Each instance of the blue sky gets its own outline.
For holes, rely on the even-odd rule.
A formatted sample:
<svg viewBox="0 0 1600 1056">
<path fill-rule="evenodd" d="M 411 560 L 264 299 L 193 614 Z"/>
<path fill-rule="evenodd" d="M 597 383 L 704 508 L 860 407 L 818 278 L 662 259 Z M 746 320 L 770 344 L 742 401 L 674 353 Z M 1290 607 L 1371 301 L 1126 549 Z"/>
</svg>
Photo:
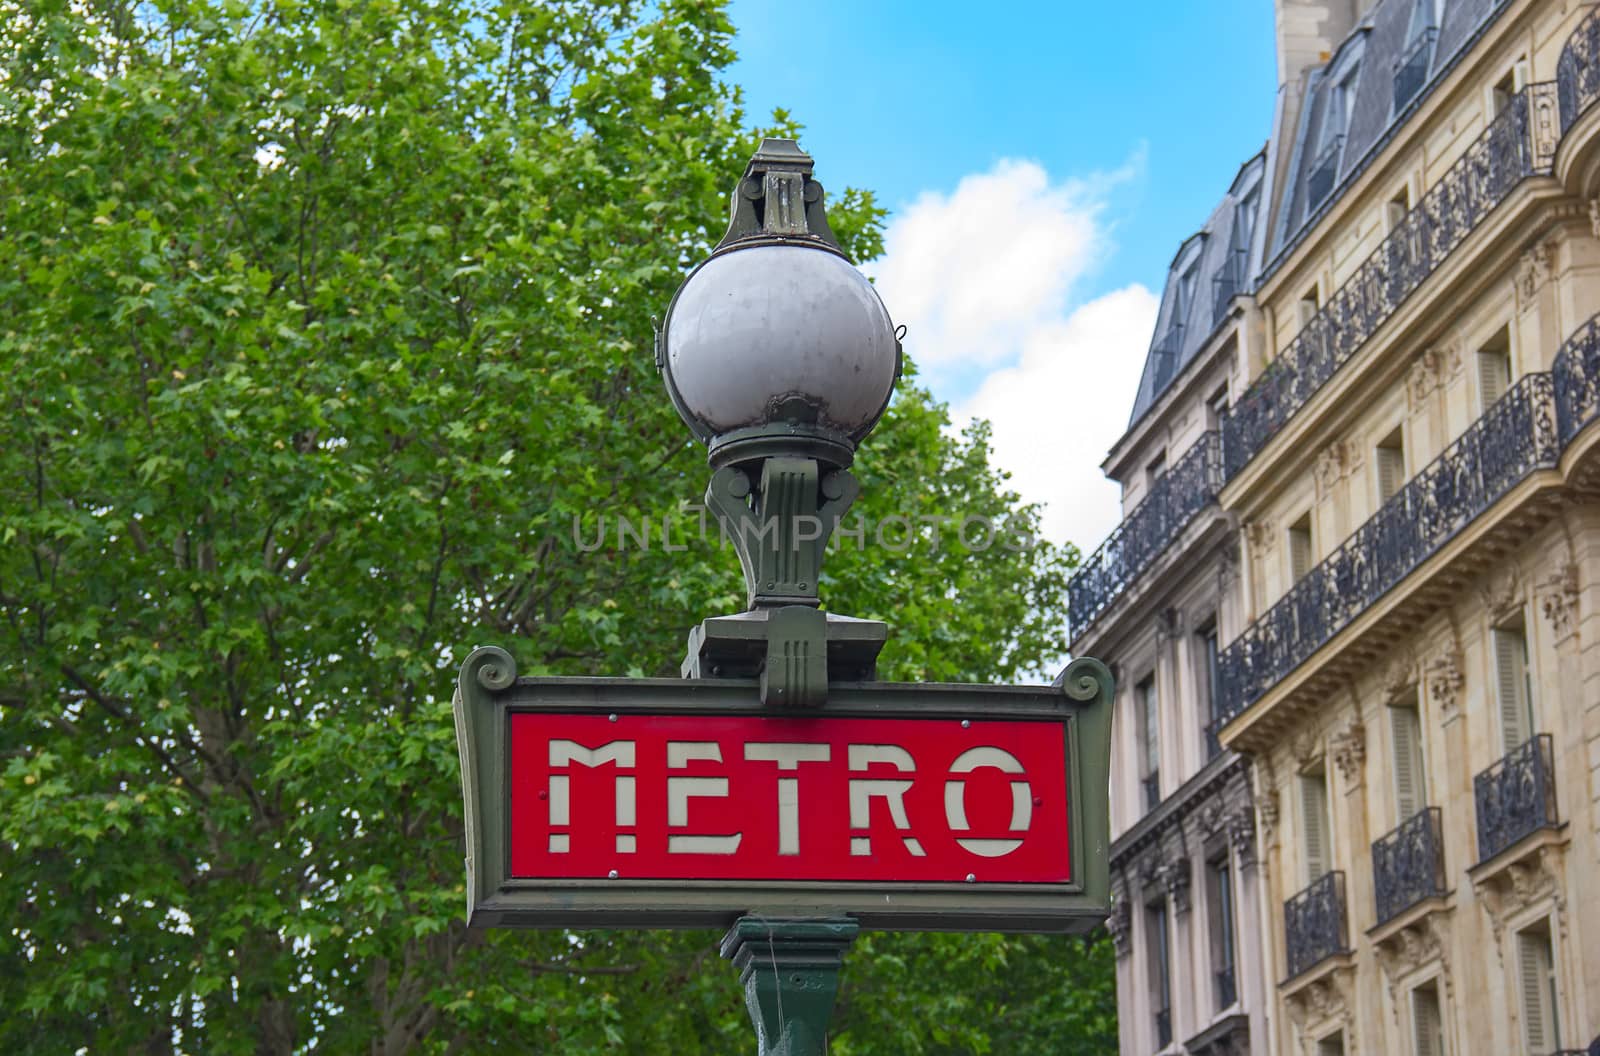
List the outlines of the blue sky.
<svg viewBox="0 0 1600 1056">
<path fill-rule="evenodd" d="M 1202 224 L 1244 162 L 1268 137 L 1276 88 L 1272 5 L 1265 0 L 1168 0 L 1164 3 L 1014 2 L 990 6 L 952 1 L 732 0 L 740 60 L 731 72 L 753 117 L 783 106 L 807 127 L 801 143 L 817 160 L 819 178 L 833 191 L 852 185 L 873 189 L 892 214 L 887 259 L 870 268 L 892 314 L 909 326 L 907 346 L 924 370 L 923 380 L 962 417 L 976 413 L 995 422 L 995 454 L 1026 498 L 1047 504 L 1053 534 L 1091 550 L 1117 520 L 1115 489 L 1096 480 L 1106 448 L 1124 428 L 1166 267 L 1180 242 Z M 1092 387 L 1096 426 L 1064 432 L 1038 420 L 1082 401 Z M 1054 387 L 1059 398 L 1053 409 L 1039 390 Z M 966 288 L 970 306 L 949 308 Z"/>
</svg>

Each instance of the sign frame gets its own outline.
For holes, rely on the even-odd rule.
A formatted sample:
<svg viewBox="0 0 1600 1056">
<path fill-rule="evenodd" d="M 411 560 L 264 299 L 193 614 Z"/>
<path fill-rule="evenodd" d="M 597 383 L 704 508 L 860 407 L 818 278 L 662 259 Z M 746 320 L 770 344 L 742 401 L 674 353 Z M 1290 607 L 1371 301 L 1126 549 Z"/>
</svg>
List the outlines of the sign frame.
<svg viewBox="0 0 1600 1056">
<path fill-rule="evenodd" d="M 476 648 L 462 666 L 454 703 L 464 798 L 469 927 L 648 927 L 669 928 L 726 927 L 741 915 L 853 917 L 865 928 L 889 930 L 1083 933 L 1103 923 L 1109 910 L 1109 761 L 1113 681 L 1104 664 L 1089 658 L 1074 659 L 1053 686 L 864 682 L 830 684 L 826 701 L 815 708 L 778 713 L 760 703 L 758 680 L 571 677 L 517 677 L 511 654 L 493 646 Z M 731 715 L 748 717 L 1014 720 L 1060 722 L 1065 730 L 1070 881 L 1063 883 L 765 880 L 560 879 L 513 877 L 510 865 L 510 714 L 511 713 Z"/>
</svg>

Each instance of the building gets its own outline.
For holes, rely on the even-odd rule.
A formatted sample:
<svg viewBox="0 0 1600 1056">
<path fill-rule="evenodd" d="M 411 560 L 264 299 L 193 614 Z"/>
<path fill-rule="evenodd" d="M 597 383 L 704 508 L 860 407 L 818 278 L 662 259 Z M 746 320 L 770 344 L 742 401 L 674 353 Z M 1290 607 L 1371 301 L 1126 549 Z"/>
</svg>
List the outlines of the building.
<svg viewBox="0 0 1600 1056">
<path fill-rule="evenodd" d="M 1585 1050 L 1600 1028 L 1600 7 L 1571 0 L 1276 0 L 1280 88 L 1272 136 L 1174 261 L 1129 428 L 1104 464 L 1124 490 L 1125 521 L 1071 582 L 1072 651 L 1107 659 L 1119 677 L 1112 795 L 1114 916 L 1123 1053 L 1542 1054 Z"/>
</svg>

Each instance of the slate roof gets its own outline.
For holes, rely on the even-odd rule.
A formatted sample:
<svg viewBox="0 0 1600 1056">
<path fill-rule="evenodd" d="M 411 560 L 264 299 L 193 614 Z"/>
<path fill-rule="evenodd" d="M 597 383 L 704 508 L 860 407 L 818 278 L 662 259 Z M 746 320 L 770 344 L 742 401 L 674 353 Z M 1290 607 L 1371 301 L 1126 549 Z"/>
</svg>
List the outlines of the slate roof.
<svg viewBox="0 0 1600 1056">
<path fill-rule="evenodd" d="M 1254 236 L 1259 222 L 1266 215 L 1260 207 L 1265 195 L 1265 148 L 1242 166 L 1231 187 L 1201 229 L 1183 242 L 1170 265 L 1154 332 L 1129 423 L 1132 428 L 1203 346 L 1223 317 L 1233 293 L 1248 291 L 1260 255 L 1252 248 L 1262 240 Z M 1185 277 L 1192 274 L 1191 287 L 1184 301 Z M 1248 210 L 1248 217 L 1241 217 L 1241 209 Z"/>
<path fill-rule="evenodd" d="M 1483 32 L 1509 0 L 1444 0 L 1433 30 L 1431 46 L 1414 39 L 1412 18 L 1416 0 L 1378 0 L 1341 44 L 1327 63 L 1308 72 L 1307 94 L 1295 132 L 1290 167 L 1280 192 L 1282 201 L 1266 255 L 1268 272 L 1339 198 L 1341 186 L 1354 177 L 1428 95 L 1432 87 Z M 1355 92 L 1343 141 L 1318 187 L 1313 186 L 1325 144 L 1324 127 L 1328 121 L 1337 85 L 1355 69 Z M 1401 61 L 1413 57 L 1414 92 L 1396 92 Z"/>
</svg>

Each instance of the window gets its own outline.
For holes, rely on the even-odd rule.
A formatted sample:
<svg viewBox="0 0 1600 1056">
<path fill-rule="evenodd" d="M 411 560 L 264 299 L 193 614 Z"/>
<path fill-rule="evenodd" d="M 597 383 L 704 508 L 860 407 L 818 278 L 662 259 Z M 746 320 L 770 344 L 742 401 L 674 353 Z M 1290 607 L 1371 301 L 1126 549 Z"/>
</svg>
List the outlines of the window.
<svg viewBox="0 0 1600 1056">
<path fill-rule="evenodd" d="M 1411 996 L 1414 1049 L 1415 1056 L 1446 1056 L 1441 1008 L 1437 987 L 1432 981 L 1414 989 Z"/>
<path fill-rule="evenodd" d="M 1437 34 L 1437 11 L 1436 0 L 1413 0 L 1405 44 L 1394 64 L 1393 103 L 1394 110 L 1398 111 L 1414 98 L 1426 82 L 1432 58 L 1433 44 Z"/>
<path fill-rule="evenodd" d="M 1508 753 L 1522 744 L 1533 735 L 1535 724 L 1533 720 L 1532 674 L 1524 618 L 1519 615 L 1513 622 L 1494 629 L 1492 633 L 1497 693 L 1504 749 Z"/>
<path fill-rule="evenodd" d="M 1152 488 L 1159 481 L 1166 471 L 1166 453 L 1164 449 L 1156 455 L 1145 467 L 1146 482 L 1147 488 Z"/>
<path fill-rule="evenodd" d="M 1550 1053 L 1559 1048 L 1559 1024 L 1556 977 L 1548 922 L 1542 922 L 1517 934 L 1520 1004 L 1525 1051 L 1533 1056 Z"/>
<path fill-rule="evenodd" d="M 1302 296 L 1297 303 L 1296 309 L 1298 326 L 1303 329 L 1314 319 L 1320 307 L 1320 299 L 1318 286 L 1313 284 Z"/>
<path fill-rule="evenodd" d="M 1340 1031 L 1316 1041 L 1316 1056 L 1345 1056 L 1344 1033 Z"/>
<path fill-rule="evenodd" d="M 1308 208 L 1316 206 L 1329 196 L 1336 182 L 1343 145 L 1355 97 L 1358 69 L 1353 67 L 1333 84 L 1327 95 L 1322 116 L 1318 152 L 1312 161 L 1307 178 Z"/>
<path fill-rule="evenodd" d="M 1486 412 L 1500 399 L 1511 386 L 1513 374 L 1512 369 L 1509 326 L 1502 328 L 1481 347 L 1477 354 L 1480 402 L 1480 411 Z"/>
<path fill-rule="evenodd" d="M 1155 1022 L 1155 1030 L 1158 1048 L 1164 1048 L 1172 1042 L 1171 1005 L 1171 967 L 1166 902 L 1159 900 L 1148 905 L 1146 913 L 1150 959 L 1150 981 Z"/>
<path fill-rule="evenodd" d="M 1426 806 L 1426 786 L 1422 745 L 1421 725 L 1417 707 L 1414 702 L 1393 704 L 1389 709 L 1396 804 L 1396 823 L 1403 823 Z"/>
<path fill-rule="evenodd" d="M 1207 429 L 1218 429 L 1229 408 L 1229 395 L 1227 386 L 1223 385 L 1214 392 L 1206 401 L 1206 409 Z"/>
<path fill-rule="evenodd" d="M 1391 232 L 1401 225 L 1411 210 L 1411 194 L 1409 184 L 1402 187 L 1398 193 L 1385 204 L 1385 222 L 1386 230 Z"/>
<path fill-rule="evenodd" d="M 1153 672 L 1135 686 L 1135 693 L 1139 714 L 1141 749 L 1142 747 L 1141 772 L 1146 811 L 1152 810 L 1159 805 L 1161 797 L 1159 776 L 1160 760 L 1158 697 Z"/>
<path fill-rule="evenodd" d="M 1198 263 L 1190 265 L 1181 275 L 1178 287 L 1178 298 L 1176 318 L 1178 326 L 1187 321 L 1190 306 L 1192 305 L 1195 288 L 1197 284 Z"/>
<path fill-rule="evenodd" d="M 1290 526 L 1287 532 L 1288 540 L 1287 548 L 1290 567 L 1290 583 L 1298 582 L 1308 574 L 1312 566 L 1312 532 L 1309 510 Z"/>
<path fill-rule="evenodd" d="M 1320 765 L 1317 770 L 1300 775 L 1302 848 L 1305 865 L 1305 880 L 1308 885 L 1315 882 L 1328 872 L 1330 859 L 1327 785 L 1325 772 Z"/>
<path fill-rule="evenodd" d="M 1209 934 L 1216 1010 L 1221 1011 L 1231 1007 L 1237 1001 L 1234 925 L 1234 897 L 1230 864 L 1226 854 L 1210 863 L 1208 873 Z"/>
<path fill-rule="evenodd" d="M 1378 502 L 1380 506 L 1398 494 L 1407 480 L 1407 475 L 1404 452 L 1403 427 L 1397 427 L 1394 431 L 1378 443 L 1373 461 L 1377 478 Z"/>
<path fill-rule="evenodd" d="M 1211 617 L 1197 632 L 1199 691 L 1203 696 L 1199 712 L 1206 717 L 1204 728 L 1208 760 L 1216 757 L 1221 751 L 1216 735 L 1217 716 L 1216 712 L 1219 645 L 1215 617 Z"/>
<path fill-rule="evenodd" d="M 1511 101 L 1526 85 L 1529 79 L 1529 66 L 1526 58 L 1521 56 L 1493 87 L 1491 91 L 1491 101 L 1493 114 L 1498 115 L 1509 105 Z"/>
</svg>

